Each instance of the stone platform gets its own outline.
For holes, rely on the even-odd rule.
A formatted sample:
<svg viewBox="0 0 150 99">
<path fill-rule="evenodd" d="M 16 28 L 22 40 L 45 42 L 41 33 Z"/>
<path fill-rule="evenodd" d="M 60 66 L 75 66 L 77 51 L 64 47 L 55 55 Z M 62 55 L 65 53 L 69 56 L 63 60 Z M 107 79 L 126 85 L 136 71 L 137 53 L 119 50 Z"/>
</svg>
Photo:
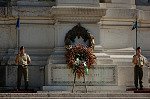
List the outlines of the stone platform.
<svg viewBox="0 0 150 99">
<path fill-rule="evenodd" d="M 126 91 L 131 92 L 135 91 L 133 92 L 135 93 L 150 93 L 150 88 L 137 89 L 135 88 L 127 88 Z"/>
<path fill-rule="evenodd" d="M 0 99 L 11 99 L 9 98 L 14 99 L 148 99 L 150 98 L 150 94 L 144 93 L 131 93 L 133 92 L 129 93 L 126 92 L 122 93 L 118 92 L 114 93 L 110 92 L 92 93 L 78 93 L 62 92 L 64 91 L 60 92 L 40 92 L 42 91 L 35 93 L 0 93 Z"/>
<path fill-rule="evenodd" d="M 96 91 L 101 90 L 105 91 L 112 90 L 125 91 L 127 86 L 134 86 L 133 83 L 133 70 L 134 66 L 132 64 L 132 58 L 134 53 L 134 49 L 133 48 L 117 49 L 105 49 L 101 46 L 97 45 L 95 47 L 94 54 L 95 54 L 97 58 L 96 60 L 96 64 L 94 64 L 94 68 L 90 69 L 89 71 L 89 75 L 86 75 L 86 80 L 87 90 L 90 91 Z M 43 90 L 48 91 L 70 91 L 72 88 L 74 76 L 71 70 L 67 68 L 67 65 L 65 59 L 65 48 L 63 47 L 56 47 L 52 53 L 51 54 L 48 60 L 48 63 L 45 70 L 46 72 L 45 78 L 46 77 L 45 82 L 46 80 L 46 84 L 47 85 L 43 86 Z M 84 91 L 85 89 L 83 81 L 83 78 L 76 80 L 76 90 Z M 145 88 L 146 87 L 148 87 L 148 71 L 146 67 L 144 69 L 144 77 L 146 78 L 143 78 Z M 127 70 L 128 72 L 128 73 L 126 72 Z"/>
</svg>

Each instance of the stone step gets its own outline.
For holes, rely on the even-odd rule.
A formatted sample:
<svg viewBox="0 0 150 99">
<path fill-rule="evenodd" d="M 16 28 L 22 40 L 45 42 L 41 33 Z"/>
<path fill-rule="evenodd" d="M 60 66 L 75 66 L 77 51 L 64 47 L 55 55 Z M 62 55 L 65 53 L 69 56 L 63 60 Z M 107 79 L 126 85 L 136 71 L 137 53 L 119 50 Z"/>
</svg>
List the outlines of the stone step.
<svg viewBox="0 0 150 99">
<path fill-rule="evenodd" d="M 55 52 L 65 52 L 67 50 L 63 47 L 57 47 L 53 50 L 55 50 Z M 98 52 L 102 52 L 103 50 L 102 46 L 95 46 L 94 51 Z"/>
<path fill-rule="evenodd" d="M 113 64 L 113 60 L 109 58 L 97 58 L 96 60 L 96 64 Z M 49 60 L 50 63 L 57 64 L 65 64 L 66 63 L 66 59 L 64 58 L 56 58 Z"/>
<path fill-rule="evenodd" d="M 60 54 L 62 55 L 50 55 L 49 59 L 55 59 L 53 60 L 58 59 L 65 59 L 65 55 L 63 54 L 64 55 Z"/>
<path fill-rule="evenodd" d="M 88 85 L 86 86 L 89 97 L 90 96 L 94 93 L 94 94 L 98 94 L 102 93 L 100 94 L 104 93 L 102 94 L 106 93 L 104 94 L 109 93 L 119 93 L 117 94 L 122 93 L 124 93 L 126 88 L 121 86 L 113 85 L 106 85 L 108 86 L 104 85 L 96 85 L 94 86 Z M 55 92 L 60 91 L 67 92 L 71 92 L 73 87 L 73 82 L 72 84 L 67 86 L 67 85 L 62 86 L 58 85 L 43 86 L 43 91 L 53 91 L 51 92 L 55 91 L 53 92 L 57 91 Z M 84 82 L 83 85 L 79 85 L 76 83 L 74 88 L 74 92 L 78 93 L 77 94 L 81 93 L 85 93 L 85 86 Z M 90 93 L 91 95 L 89 95 Z"/>
<path fill-rule="evenodd" d="M 108 97 L 17 97 L 17 99 L 42 99 L 40 98 L 44 99 L 48 99 L 46 98 L 51 99 L 149 99 L 149 97 L 110 97 L 112 98 Z M 8 99 L 10 98 L 4 97 L 1 99 Z M 16 97 L 11 97 L 11 99 L 16 99 Z"/>
<path fill-rule="evenodd" d="M 134 55 L 134 52 L 122 51 L 116 51 L 118 52 L 113 51 L 115 52 L 105 52 L 106 54 L 111 55 Z"/>
<path fill-rule="evenodd" d="M 126 66 L 131 66 L 132 65 L 132 61 L 133 55 L 110 55 L 110 56 L 113 60 L 113 62 L 119 65 Z"/>
<path fill-rule="evenodd" d="M 97 58 L 96 60 L 96 64 L 113 64 L 113 60 L 109 58 Z"/>
<path fill-rule="evenodd" d="M 28 98 L 30 99 L 33 98 L 31 99 L 36 98 L 40 98 L 44 99 L 45 98 L 58 99 L 62 98 L 60 99 L 76 99 L 74 98 L 81 99 L 149 99 L 150 97 L 150 95 L 145 93 L 146 94 L 142 93 L 137 94 L 139 93 L 79 93 L 63 92 L 43 92 L 41 93 L 1 93 L 0 96 L 1 99 L 12 98 L 10 99 L 14 98 L 13 99 L 23 98 L 21 99 Z"/>
<path fill-rule="evenodd" d="M 56 59 L 54 60 L 49 60 L 49 63 L 56 64 L 66 64 L 66 60 L 64 59 L 59 60 L 61 59 Z"/>
<path fill-rule="evenodd" d="M 134 55 L 135 52 L 133 48 L 126 48 L 122 49 L 111 49 L 109 50 L 105 49 L 104 52 L 105 53 L 109 55 Z"/>
<path fill-rule="evenodd" d="M 110 58 L 110 55 L 109 55 L 105 53 L 98 53 L 94 52 L 94 56 L 95 55 L 100 58 Z M 55 53 L 53 53 L 52 52 L 51 57 L 55 57 L 53 58 L 58 57 L 65 57 L 65 53 L 59 52 Z"/>
<path fill-rule="evenodd" d="M 96 64 L 91 65 L 93 66 L 96 67 L 94 66 L 101 67 L 115 67 L 117 65 L 115 64 L 102 64 L 98 65 Z M 67 66 L 67 64 L 52 64 L 52 66 L 57 66 L 55 67 L 63 66 L 61 67 L 66 66 Z"/>
<path fill-rule="evenodd" d="M 52 59 L 63 59 L 64 58 L 65 60 L 65 54 L 61 53 L 52 53 L 49 58 Z M 98 58 L 110 58 L 110 56 L 104 53 L 94 53 L 94 55 Z"/>
<path fill-rule="evenodd" d="M 110 55 L 109 55 L 105 53 L 94 53 L 94 55 L 98 58 L 110 58 Z"/>
<path fill-rule="evenodd" d="M 45 60 L 45 62 L 48 58 L 48 56 L 30 56 L 31 59 L 35 61 L 38 61 Z"/>
<path fill-rule="evenodd" d="M 134 64 L 131 62 L 114 62 L 114 64 L 117 64 L 119 66 L 132 66 Z"/>
<path fill-rule="evenodd" d="M 8 98 L 15 99 L 149 99 L 149 97 L 52 97 L 46 96 L 48 97 L 27 97 L 29 96 L 23 97 L 25 96 L 21 97 L 14 97 L 10 96 L 12 97 L 6 97 L 0 98 L 1 99 L 10 99 Z"/>
<path fill-rule="evenodd" d="M 58 54 L 61 55 L 63 54 L 64 55 L 66 51 L 67 50 L 63 47 L 58 47 L 54 49 L 56 51 L 53 51 L 52 56 L 53 54 L 56 55 Z M 101 46 L 95 46 L 94 53 L 102 53 L 103 50 Z"/>
</svg>

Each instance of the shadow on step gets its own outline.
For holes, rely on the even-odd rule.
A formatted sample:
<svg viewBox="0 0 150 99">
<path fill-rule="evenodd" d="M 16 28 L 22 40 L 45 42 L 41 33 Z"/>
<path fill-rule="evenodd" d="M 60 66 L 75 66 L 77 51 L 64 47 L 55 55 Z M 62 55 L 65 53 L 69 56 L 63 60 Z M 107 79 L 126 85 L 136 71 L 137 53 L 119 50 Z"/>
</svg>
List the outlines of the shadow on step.
<svg viewBox="0 0 150 99">
<path fill-rule="evenodd" d="M 133 91 L 135 93 L 150 93 L 150 88 L 145 88 L 136 90 L 138 89 L 134 88 L 127 88 L 126 91 Z"/>
<path fill-rule="evenodd" d="M 5 90 L 0 90 L 0 93 L 37 93 L 37 91 L 33 89 L 26 89 L 28 90 L 22 89 L 18 89 L 20 90 L 14 89 L 3 89 Z"/>
</svg>

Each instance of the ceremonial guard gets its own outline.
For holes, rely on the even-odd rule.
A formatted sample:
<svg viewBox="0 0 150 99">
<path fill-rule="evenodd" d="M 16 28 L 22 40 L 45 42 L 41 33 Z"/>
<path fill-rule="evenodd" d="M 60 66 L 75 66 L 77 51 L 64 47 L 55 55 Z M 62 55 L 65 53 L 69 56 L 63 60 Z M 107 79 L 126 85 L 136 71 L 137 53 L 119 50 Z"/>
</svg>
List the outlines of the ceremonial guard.
<svg viewBox="0 0 150 99">
<path fill-rule="evenodd" d="M 139 83 L 141 91 L 143 88 L 143 83 L 142 85 L 143 81 L 142 83 L 143 73 L 143 66 L 148 63 L 146 59 L 141 53 L 141 49 L 139 46 L 136 50 L 136 54 L 133 56 L 133 60 L 132 61 L 135 66 L 134 69 L 134 81 L 135 87 L 138 91 L 138 81 Z"/>
<path fill-rule="evenodd" d="M 17 77 L 17 89 L 19 90 L 21 85 L 21 81 L 22 75 L 23 73 L 25 85 L 25 90 L 29 89 L 28 88 L 28 80 L 29 82 L 28 77 L 28 66 L 31 62 L 31 60 L 28 54 L 25 53 L 25 49 L 22 45 L 22 47 L 20 47 L 20 51 L 19 52 L 16 56 L 16 58 L 15 62 L 18 66 Z"/>
</svg>

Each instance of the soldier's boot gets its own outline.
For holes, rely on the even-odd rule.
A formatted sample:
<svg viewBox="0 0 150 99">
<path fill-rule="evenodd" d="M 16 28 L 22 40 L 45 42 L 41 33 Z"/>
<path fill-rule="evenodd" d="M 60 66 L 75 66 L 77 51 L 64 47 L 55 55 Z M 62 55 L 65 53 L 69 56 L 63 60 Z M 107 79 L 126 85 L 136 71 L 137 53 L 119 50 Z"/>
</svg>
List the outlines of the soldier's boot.
<svg viewBox="0 0 150 99">
<path fill-rule="evenodd" d="M 20 90 L 21 82 L 17 82 L 17 90 Z"/>
<path fill-rule="evenodd" d="M 29 85 L 27 80 L 25 83 L 25 90 L 28 90 L 28 87 Z"/>
<path fill-rule="evenodd" d="M 142 83 L 144 82 L 140 81 L 140 90 L 143 90 L 143 86 Z"/>
</svg>

